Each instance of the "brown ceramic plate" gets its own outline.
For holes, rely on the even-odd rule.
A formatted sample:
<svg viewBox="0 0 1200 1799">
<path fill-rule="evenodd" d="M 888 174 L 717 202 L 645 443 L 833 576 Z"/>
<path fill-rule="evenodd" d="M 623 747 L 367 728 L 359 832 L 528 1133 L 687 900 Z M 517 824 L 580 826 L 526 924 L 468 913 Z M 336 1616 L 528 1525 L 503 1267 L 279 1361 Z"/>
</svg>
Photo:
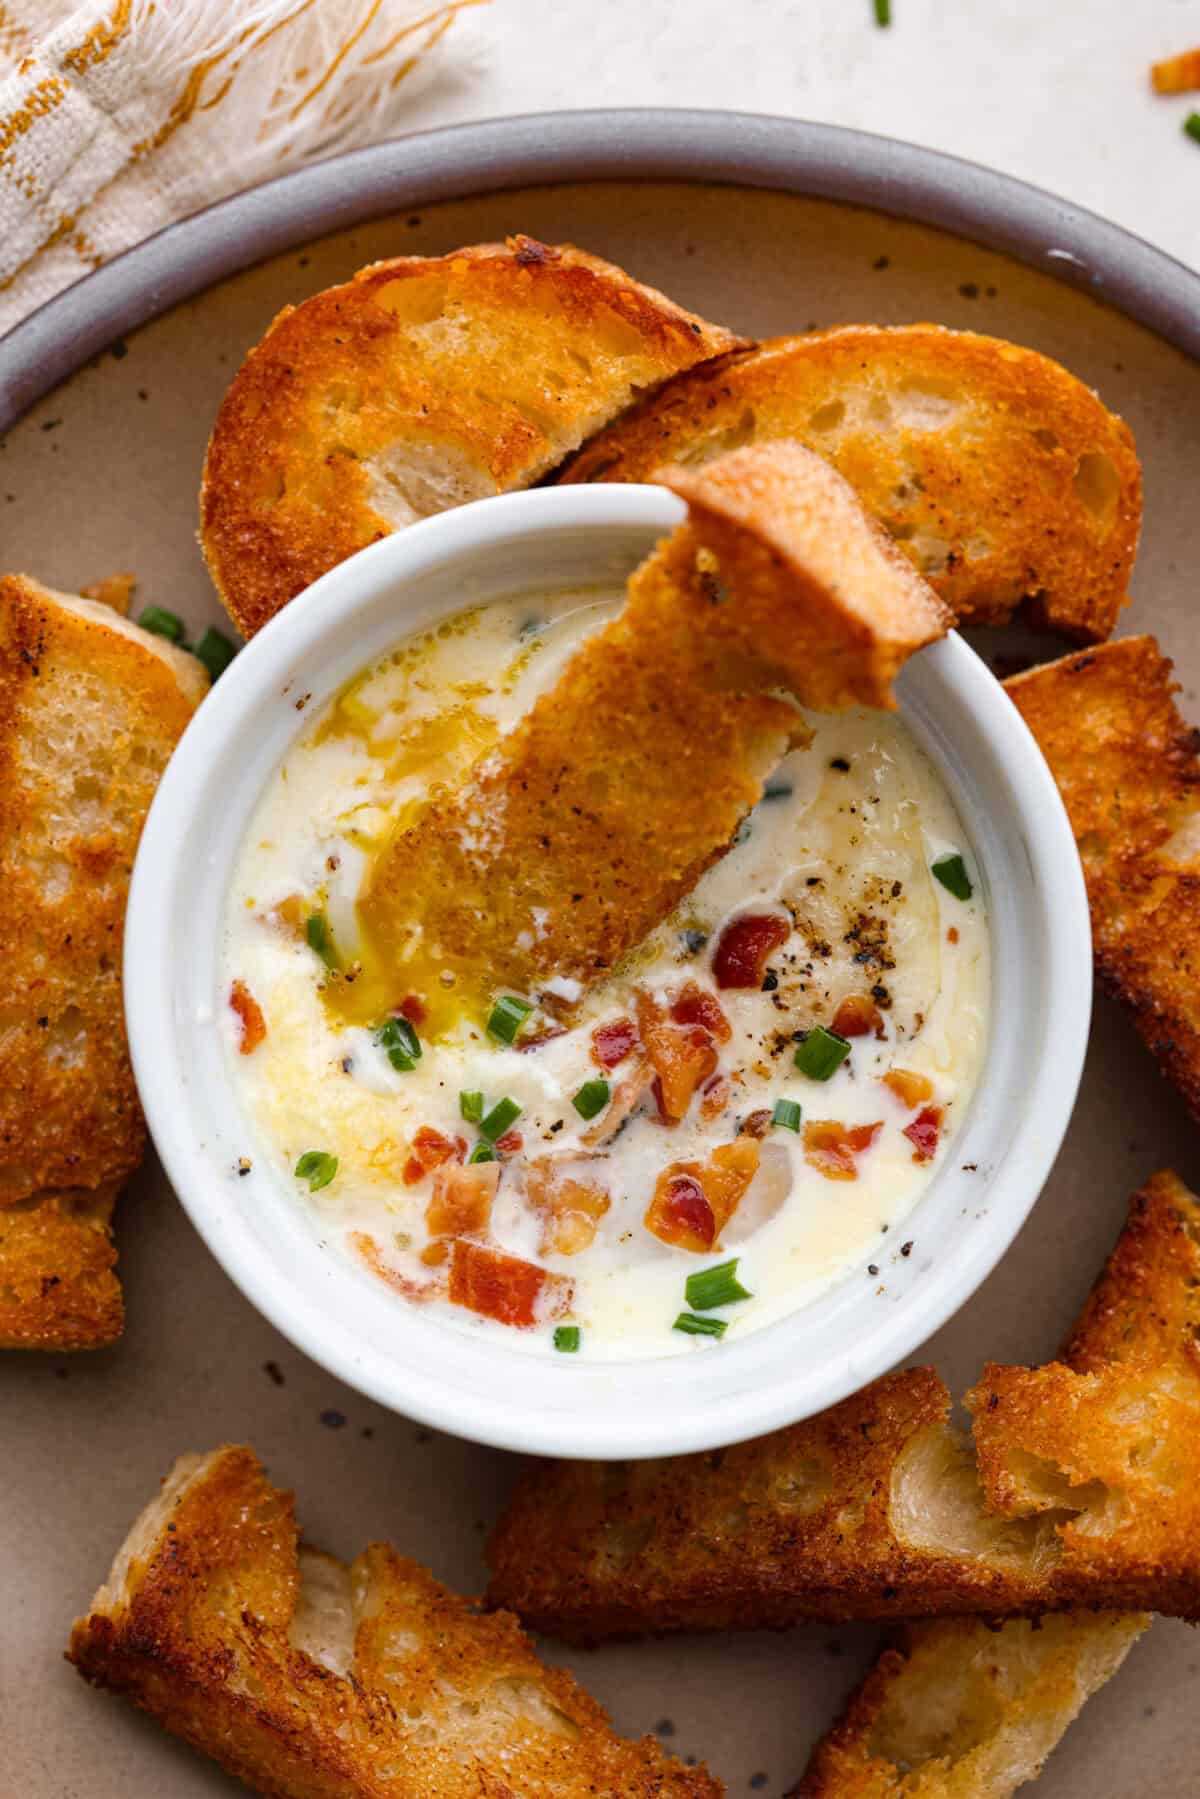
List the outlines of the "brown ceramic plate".
<svg viewBox="0 0 1200 1799">
<path fill-rule="evenodd" d="M 1193 603 L 1200 557 L 1200 277 L 1106 223 L 1015 182 L 906 145 L 789 121 L 671 112 L 558 115 L 430 133 L 322 165 L 174 227 L 60 297 L 0 343 L 0 562 L 69 588 L 122 568 L 137 571 L 141 597 L 178 609 L 194 629 L 221 619 L 195 545 L 196 493 L 203 446 L 223 388 L 276 309 L 395 251 L 436 251 L 518 230 L 587 245 L 709 315 L 756 334 L 852 320 L 933 320 L 1002 334 L 1057 356 L 1097 388 L 1135 429 L 1147 472 L 1146 524 L 1126 629 L 1153 629 L 1178 661 L 1186 709 L 1199 721 L 1200 648 Z M 151 1165 L 117 1212 L 129 1330 L 117 1349 L 78 1359 L 0 1357 L 3 1458 L 0 1552 L 0 1793 L 24 1799 L 195 1799 L 237 1789 L 117 1702 L 89 1692 L 60 1658 L 72 1616 L 85 1605 L 134 1514 L 176 1453 L 234 1438 L 254 1442 L 278 1479 L 297 1488 L 308 1537 L 344 1554 L 386 1536 L 465 1590 L 481 1584 L 480 1543 L 513 1472 L 509 1458 L 419 1430 L 340 1387 L 273 1333 L 218 1270 Z M 1052 1180 L 1020 1238 L 988 1283 L 924 1351 L 961 1388 L 987 1356 L 1021 1363 L 1052 1354 L 1118 1228 L 1128 1191 L 1165 1164 L 1200 1184 L 1197 1135 L 1123 1019 L 1101 1001 L 1078 1110 Z M 634 1646 L 571 1659 L 629 1734 L 661 1727 L 679 1753 L 704 1756 L 736 1793 L 782 1794 L 875 1643 L 871 1630 L 814 1628 L 788 1634 Z M 1072 1731 L 1041 1780 L 1046 1799 L 1128 1799 L 1200 1791 L 1200 1643 L 1181 1626 L 1159 1623 Z"/>
</svg>

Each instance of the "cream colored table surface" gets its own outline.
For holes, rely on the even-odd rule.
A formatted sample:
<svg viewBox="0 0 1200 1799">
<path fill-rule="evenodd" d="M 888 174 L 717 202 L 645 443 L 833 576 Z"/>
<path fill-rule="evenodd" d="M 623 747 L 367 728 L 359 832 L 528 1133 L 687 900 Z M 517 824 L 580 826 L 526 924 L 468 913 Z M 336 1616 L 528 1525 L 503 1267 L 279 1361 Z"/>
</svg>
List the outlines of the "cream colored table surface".
<svg viewBox="0 0 1200 1799">
<path fill-rule="evenodd" d="M 196 484 L 204 442 L 224 384 L 276 308 L 391 250 L 435 250 L 517 229 L 584 242 L 702 310 L 756 334 L 852 318 L 931 318 L 1000 332 L 1058 355 L 1103 391 L 1135 427 L 1147 469 L 1146 531 L 1127 628 L 1153 627 L 1179 662 L 1191 715 L 1200 719 L 1200 649 L 1193 620 L 1200 551 L 1200 367 L 1085 298 L 963 243 L 870 215 L 765 194 L 681 187 L 550 189 L 448 206 L 327 241 L 228 283 L 118 345 L 37 409 L 0 447 L 0 560 L 68 588 L 118 568 L 139 572 L 141 596 L 180 610 L 194 629 L 219 617 L 194 542 Z M 118 1232 L 130 1323 L 123 1343 L 95 1357 L 0 1357 L 0 1796 L 4 1799 L 196 1799 L 233 1790 L 222 1776 L 115 1701 L 87 1690 L 60 1658 L 72 1616 L 84 1605 L 130 1521 L 176 1453 L 234 1438 L 252 1441 L 280 1481 L 296 1487 L 306 1534 L 341 1554 L 386 1536 L 465 1590 L 481 1584 L 480 1544 L 514 1471 L 510 1458 L 428 1433 L 342 1389 L 264 1324 L 219 1271 L 151 1165 L 118 1209 Z M 1080 1106 L 1058 1167 L 1025 1231 L 991 1280 L 927 1350 L 960 1389 L 986 1356 L 1023 1362 L 1048 1356 L 1075 1313 L 1120 1224 L 1127 1194 L 1151 1169 L 1170 1164 L 1200 1182 L 1197 1136 L 1125 1021 L 1101 1003 Z M 660 1728 L 680 1752 L 706 1757 L 736 1793 L 781 1794 L 874 1646 L 874 1631 L 820 1627 L 791 1633 L 635 1645 L 570 1659 L 628 1733 Z M 1160 1622 L 1070 1735 L 1042 1781 L 1046 1799 L 1172 1799 L 1200 1792 L 1200 1637 Z"/>
</svg>

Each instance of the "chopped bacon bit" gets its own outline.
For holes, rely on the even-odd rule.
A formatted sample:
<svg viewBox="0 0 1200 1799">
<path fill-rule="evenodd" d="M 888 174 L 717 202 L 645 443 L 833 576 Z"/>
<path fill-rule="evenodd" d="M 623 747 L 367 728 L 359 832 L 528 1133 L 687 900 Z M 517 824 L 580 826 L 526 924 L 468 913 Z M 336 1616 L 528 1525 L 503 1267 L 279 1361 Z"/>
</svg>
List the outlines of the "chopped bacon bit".
<svg viewBox="0 0 1200 1799">
<path fill-rule="evenodd" d="M 655 1091 L 660 1117 L 664 1123 L 673 1124 L 683 1118 L 697 1089 L 716 1071 L 718 1059 L 710 1032 L 701 1024 L 678 1024 L 658 1006 L 653 996 L 643 990 L 638 991 L 638 1011 L 640 1033 L 656 1077 Z"/>
<path fill-rule="evenodd" d="M 676 1023 L 684 1025 L 701 1025 L 718 1043 L 727 1043 L 731 1036 L 731 1027 L 725 1013 L 716 997 L 697 983 L 689 980 L 672 1001 L 669 1014 Z"/>
<path fill-rule="evenodd" d="M 452 1163 L 438 1169 L 435 1175 L 433 1190 L 426 1212 L 426 1223 L 431 1236 L 458 1236 L 480 1234 L 487 1230 L 501 1172 L 499 1164 L 493 1161 L 464 1166 Z"/>
<path fill-rule="evenodd" d="M 401 1174 L 406 1185 L 416 1184 L 430 1172 L 451 1160 L 462 1162 L 465 1158 L 468 1146 L 465 1139 L 460 1136 L 450 1139 L 432 1127 L 421 1126 L 410 1143 L 410 1154 Z"/>
<path fill-rule="evenodd" d="M 461 1237 L 453 1245 L 448 1294 L 452 1302 L 508 1325 L 524 1328 L 563 1314 L 570 1306 L 573 1294 L 573 1282 L 524 1261 Z"/>
<path fill-rule="evenodd" d="M 527 1053 L 538 1049 L 548 1042 L 566 1034 L 567 1026 L 546 1026 L 536 1031 L 523 1033 L 513 1047 L 521 1053 Z"/>
<path fill-rule="evenodd" d="M 833 1120 L 818 1120 L 804 1124 L 803 1139 L 805 1159 L 826 1178 L 836 1180 L 855 1180 L 858 1172 L 856 1158 L 874 1143 L 882 1128 L 882 1122 L 850 1128 Z"/>
<path fill-rule="evenodd" d="M 893 1069 L 881 1077 L 882 1083 L 890 1089 L 907 1109 L 915 1109 L 933 1096 L 933 1082 L 926 1076 L 915 1072 L 901 1069 Z"/>
<path fill-rule="evenodd" d="M 277 903 L 267 914 L 268 918 L 285 927 L 291 935 L 302 936 L 305 929 L 308 912 L 308 908 L 300 895 L 292 894 Z"/>
<path fill-rule="evenodd" d="M 420 996 L 414 993 L 409 993 L 400 1002 L 398 1006 L 394 1008 L 394 1014 L 402 1017 L 415 1026 L 423 1023 L 427 1015 L 427 1008 Z"/>
<path fill-rule="evenodd" d="M 713 957 L 713 971 L 718 987 L 744 989 L 761 987 L 768 959 L 786 941 L 792 930 L 791 920 L 783 914 L 759 914 L 747 913 L 734 918 L 721 931 Z"/>
<path fill-rule="evenodd" d="M 240 1055 L 252 1054 L 266 1038 L 267 1028 L 262 1010 L 244 982 L 237 978 L 232 984 L 228 1002 L 240 1021 Z"/>
<path fill-rule="evenodd" d="M 947 941 L 953 945 L 959 943 L 959 932 L 957 927 L 952 925 L 947 929 Z"/>
<path fill-rule="evenodd" d="M 700 1109 L 701 1120 L 707 1123 L 718 1117 L 725 1109 L 729 1102 L 732 1088 L 729 1078 L 721 1073 L 711 1079 L 702 1090 Z"/>
<path fill-rule="evenodd" d="M 545 1157 L 530 1161 L 524 1171 L 526 1199 L 541 1220 L 541 1253 L 577 1254 L 588 1248 L 594 1240 L 600 1219 L 609 1211 L 611 1202 L 608 1191 L 598 1180 L 569 1172 L 561 1160 Z"/>
<path fill-rule="evenodd" d="M 637 1026 L 631 1018 L 623 1016 L 595 1027 L 592 1033 L 592 1057 L 601 1068 L 608 1070 L 615 1068 L 629 1055 L 639 1042 Z"/>
<path fill-rule="evenodd" d="M 611 1140 L 634 1113 L 655 1081 L 651 1065 L 645 1057 L 640 1057 L 636 1067 L 616 1085 L 609 1105 L 582 1136 L 582 1141 L 589 1145 L 598 1145 Z"/>
<path fill-rule="evenodd" d="M 933 1158 L 937 1151 L 943 1116 L 943 1108 L 926 1106 L 904 1130 L 903 1134 L 914 1145 L 913 1162 L 924 1162 Z"/>
<path fill-rule="evenodd" d="M 853 993 L 844 998 L 838 1006 L 831 1028 L 833 1032 L 845 1038 L 861 1037 L 873 1032 L 877 1038 L 884 1038 L 884 1022 L 880 1010 L 868 996 Z"/>
<path fill-rule="evenodd" d="M 495 1147 L 498 1152 L 508 1155 L 520 1152 L 523 1147 L 523 1135 L 515 1129 L 510 1129 L 495 1140 Z"/>
<path fill-rule="evenodd" d="M 440 1289 L 437 1281 L 415 1282 L 386 1263 L 374 1238 L 363 1232 L 353 1232 L 348 1236 L 351 1246 L 371 1270 L 392 1289 L 412 1300 L 419 1302 L 427 1301 Z"/>
<path fill-rule="evenodd" d="M 739 1127 L 739 1135 L 761 1140 L 767 1136 L 772 1126 L 773 1114 L 769 1109 L 761 1109 L 753 1112 L 743 1119 Z"/>
<path fill-rule="evenodd" d="M 449 1253 L 449 1245 L 446 1238 L 438 1238 L 426 1246 L 420 1253 L 420 1259 L 423 1264 L 430 1266 L 439 1266 L 445 1262 Z"/>
<path fill-rule="evenodd" d="M 1200 47 L 1176 55 L 1152 65 L 1151 74 L 1153 88 L 1159 94 L 1176 94 L 1200 89 Z"/>
<path fill-rule="evenodd" d="M 756 1141 L 742 1137 L 715 1149 L 708 1163 L 689 1162 L 672 1164 L 660 1174 L 644 1222 L 650 1232 L 666 1243 L 700 1253 L 713 1248 L 759 1168 L 759 1150 Z"/>
</svg>

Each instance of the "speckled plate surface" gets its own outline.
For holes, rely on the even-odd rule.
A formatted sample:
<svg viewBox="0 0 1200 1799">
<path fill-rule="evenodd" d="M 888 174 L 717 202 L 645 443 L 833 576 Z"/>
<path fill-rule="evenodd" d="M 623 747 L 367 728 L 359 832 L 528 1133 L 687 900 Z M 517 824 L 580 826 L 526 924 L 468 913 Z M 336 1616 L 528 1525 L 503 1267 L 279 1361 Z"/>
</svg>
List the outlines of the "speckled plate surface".
<svg viewBox="0 0 1200 1799">
<path fill-rule="evenodd" d="M 0 562 L 69 588 L 121 568 L 137 571 L 141 599 L 178 609 L 194 628 L 221 619 L 195 544 L 196 489 L 204 443 L 225 383 L 275 311 L 382 255 L 447 248 L 517 230 L 585 244 L 710 316 L 756 334 L 852 320 L 933 320 L 1002 334 L 1055 355 L 1100 390 L 1136 431 L 1148 485 L 1143 546 L 1124 630 L 1153 629 L 1178 663 L 1185 709 L 1199 721 L 1200 644 L 1193 613 L 1200 540 L 1200 278 L 1073 209 L 960 163 L 846 133 L 773 121 L 666 114 L 578 116 L 435 133 L 338 162 L 207 214 L 93 278 L 0 343 Z M 296 1488 L 306 1535 L 343 1555 L 384 1536 L 466 1591 L 481 1584 L 480 1542 L 513 1473 L 511 1459 L 420 1430 L 342 1388 L 279 1339 L 219 1272 L 151 1162 L 117 1210 L 129 1329 L 120 1346 L 92 1357 L 0 1357 L 0 1594 L 0 1794 L 5 1799 L 196 1799 L 237 1789 L 119 1703 L 89 1692 L 60 1658 L 71 1619 L 85 1605 L 129 1523 L 177 1452 L 230 1439 L 252 1441 L 279 1480 Z M 1168 1164 L 1200 1183 L 1198 1136 L 1123 1018 L 1099 1001 L 1081 1102 L 1051 1182 L 1015 1246 L 974 1300 L 922 1351 L 961 1390 L 985 1358 L 1033 1362 L 1052 1354 L 1118 1230 L 1128 1193 L 1149 1171 Z M 782 1794 L 877 1641 L 871 1629 L 814 1627 L 786 1634 L 632 1646 L 569 1659 L 629 1734 L 660 1728 L 679 1753 L 705 1757 L 735 1793 Z M 1160 1622 L 1070 1733 L 1040 1783 L 1046 1799 L 1135 1799 L 1200 1792 L 1200 1642 L 1182 1626 Z"/>
</svg>

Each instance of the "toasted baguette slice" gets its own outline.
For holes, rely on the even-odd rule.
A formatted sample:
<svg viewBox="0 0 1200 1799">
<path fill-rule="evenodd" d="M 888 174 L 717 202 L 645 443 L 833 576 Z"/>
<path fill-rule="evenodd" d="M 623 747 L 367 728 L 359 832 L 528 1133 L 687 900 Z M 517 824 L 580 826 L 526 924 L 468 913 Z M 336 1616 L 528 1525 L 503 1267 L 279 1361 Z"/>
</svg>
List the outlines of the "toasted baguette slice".
<svg viewBox="0 0 1200 1799">
<path fill-rule="evenodd" d="M 1151 1620 L 1144 1614 L 1070 1612 L 1033 1621 L 1012 1619 L 997 1629 L 974 1619 L 943 1619 L 909 1627 L 878 1659 L 833 1730 L 821 1740 L 801 1781 L 791 1790 L 790 1799 L 1006 1799 L 1036 1776 L 1089 1697 L 1114 1675 Z"/>
<path fill-rule="evenodd" d="M 107 1230 L 114 1195 L 141 1160 L 145 1136 L 124 1033 L 120 973 L 124 909 L 134 853 L 159 774 L 209 680 L 200 663 L 96 601 L 56 594 L 23 577 L 0 577 L 0 877 L 6 899 L 0 919 L 0 951 L 6 972 L 5 1009 L 0 1034 L 0 1343 L 47 1348 L 88 1347 L 109 1341 L 121 1331 L 121 1303 Z"/>
<path fill-rule="evenodd" d="M 222 403 L 209 446 L 201 494 L 201 542 L 216 587 L 238 627 L 250 636 L 305 586 L 359 548 L 425 516 L 477 498 L 531 485 L 647 389 L 745 340 L 684 310 L 615 266 L 570 246 L 551 247 L 519 236 L 505 243 L 467 247 L 440 258 L 405 257 L 370 265 L 344 284 L 284 310 L 245 361 Z"/>
<path fill-rule="evenodd" d="M 1167 1077 L 1177 1086 L 1193 1116 L 1200 1120 L 1200 734 L 1182 720 L 1175 705 L 1172 666 L 1151 636 L 1124 639 L 1035 669 L 1006 681 L 1006 689 L 1037 739 L 1059 786 L 1080 851 L 1089 895 L 1096 970 L 1103 988 L 1130 1007 L 1136 1026 Z"/>
<path fill-rule="evenodd" d="M 87 1680 L 129 1696 L 162 1723 L 261 1793 L 285 1799 L 572 1799 L 605 1793 L 633 1799 L 713 1799 L 724 1789 L 701 1768 L 685 1768 L 648 1737 L 635 1744 L 616 1737 L 602 1710 L 566 1672 L 544 1666 L 512 1618 L 482 1614 L 386 1545 L 371 1546 L 350 1565 L 298 1544 L 292 1496 L 272 1486 L 250 1449 L 229 1447 L 181 1458 L 129 1534 L 88 1614 L 74 1624 L 68 1654 Z"/>
<path fill-rule="evenodd" d="M 1114 1674 L 1150 1621 L 1145 1613 L 1074 1613 L 995 1626 L 973 1619 L 937 1620 L 910 1626 L 869 1672 L 834 1729 L 818 1743 L 794 1799 L 1005 1799 L 1036 1774 L 1089 1696 Z M 1194 1229 L 1199 1213 L 1184 1190 L 1169 1176 L 1156 1176 L 1133 1201 L 1126 1227 L 1062 1352 L 1064 1364 L 1078 1376 L 1129 1366 L 1169 1367 L 1186 1350 L 1195 1307 L 1177 1271 L 1181 1251 L 1179 1232 Z"/>
<path fill-rule="evenodd" d="M 1200 1205 L 1172 1175 L 1159 1175 L 1137 1195 L 1095 1306 L 1129 1335 L 1120 1359 L 1074 1370 L 990 1371 L 972 1396 L 979 1467 L 970 1442 L 948 1425 L 949 1394 L 930 1369 L 893 1374 L 812 1420 L 719 1453 L 614 1469 L 586 1463 L 541 1464 L 522 1481 L 488 1548 L 492 1602 L 517 1611 L 534 1627 L 575 1642 L 673 1630 L 781 1626 L 804 1618 L 849 1619 L 959 1614 L 1029 1615 L 1076 1606 L 1151 1609 L 1200 1618 L 1200 1500 L 1194 1475 L 1196 1430 L 1200 1429 Z M 1065 1401 L 1074 1408 L 1065 1425 L 1033 1407 Z M 1100 1416 L 1088 1381 L 1102 1382 L 1109 1415 Z M 1148 1449 L 1145 1430 L 1170 1432 Z M 1119 1454 L 1131 1457 L 1118 1481 Z"/>
<path fill-rule="evenodd" d="M 458 971 L 456 994 L 463 1003 L 506 986 L 534 995 L 554 976 L 581 989 L 603 977 L 660 922 L 726 848 L 784 749 L 808 733 L 780 688 L 817 707 L 892 706 L 891 679 L 907 656 L 946 631 L 949 614 L 826 463 L 800 446 L 783 443 L 738 451 L 699 472 L 664 470 L 660 478 L 688 500 L 690 518 L 634 573 L 623 612 L 582 646 L 558 680 L 464 782 L 386 846 L 372 873 L 361 915 L 376 955 L 436 1008 L 439 974 L 447 964 Z"/>
<path fill-rule="evenodd" d="M 696 466 L 737 445 L 793 437 L 830 459 L 963 623 L 999 624 L 1022 610 L 1032 623 L 1086 642 L 1109 636 L 1123 602 L 1137 545 L 1141 511 L 1141 477 L 1131 432 L 1092 392 L 1061 366 L 1034 352 L 990 337 L 919 324 L 901 327 L 852 326 L 770 341 L 680 377 L 585 446 L 560 477 L 566 481 L 643 481 L 665 460 Z"/>
</svg>

